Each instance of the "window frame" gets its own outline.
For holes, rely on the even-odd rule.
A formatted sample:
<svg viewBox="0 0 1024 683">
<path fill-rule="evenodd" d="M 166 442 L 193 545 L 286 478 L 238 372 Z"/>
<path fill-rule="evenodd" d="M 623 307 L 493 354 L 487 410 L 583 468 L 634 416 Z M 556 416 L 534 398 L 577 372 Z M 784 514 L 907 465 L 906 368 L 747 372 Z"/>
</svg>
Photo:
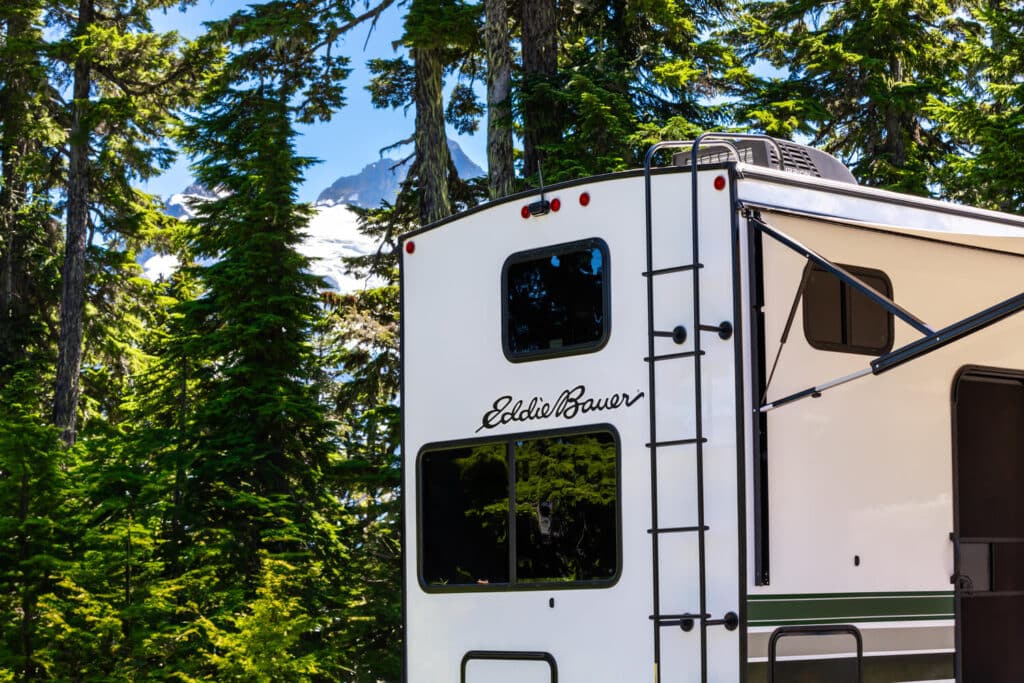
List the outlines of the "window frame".
<svg viewBox="0 0 1024 683">
<path fill-rule="evenodd" d="M 616 586 L 623 572 L 622 485 L 622 442 L 618 431 L 611 423 L 599 423 L 540 431 L 517 432 L 476 439 L 467 439 L 427 443 L 419 450 L 416 460 L 416 537 L 415 541 L 417 582 L 425 593 L 518 592 L 520 591 L 604 589 Z M 439 584 L 429 583 L 424 576 L 424 539 L 423 491 L 424 487 L 423 466 L 424 455 L 433 452 L 500 443 L 505 443 L 508 460 L 509 518 L 515 520 L 515 453 L 514 442 L 579 435 L 588 435 L 602 432 L 610 434 L 615 448 L 616 495 L 615 512 L 616 533 L 615 540 L 616 572 L 608 578 L 573 581 L 538 581 L 520 582 L 513 577 L 506 583 L 470 584 Z M 515 564 L 516 550 L 514 535 L 510 535 L 508 546 L 509 550 L 510 566 Z"/>
<path fill-rule="evenodd" d="M 874 356 L 882 356 L 893 349 L 895 338 L 894 316 L 890 311 L 882 309 L 886 316 L 886 344 L 878 347 L 871 347 L 849 343 L 833 343 L 812 339 L 808 331 L 808 324 L 810 313 L 807 303 L 807 291 L 802 295 L 802 325 L 805 340 L 812 348 L 823 351 Z M 890 277 L 882 270 L 868 267 L 842 264 L 835 264 L 857 278 L 871 277 L 881 280 L 886 287 L 880 293 L 891 300 L 893 299 L 893 285 Z M 843 297 L 847 298 L 843 303 L 843 310 L 849 310 L 848 299 L 853 290 L 850 286 L 814 262 L 806 263 L 804 276 L 810 285 L 808 271 L 816 271 L 832 277 L 838 280 Z"/>
<path fill-rule="evenodd" d="M 607 244 L 602 238 L 592 237 L 586 239 L 540 247 L 514 253 L 507 257 L 502 266 L 500 290 L 502 349 L 506 359 L 513 363 L 526 362 L 591 353 L 601 350 L 607 343 L 610 337 L 612 320 L 611 311 L 611 273 L 610 252 Z M 508 273 L 511 266 L 536 259 L 543 256 L 553 256 L 595 247 L 601 251 L 603 272 L 602 293 L 602 303 L 604 315 L 602 335 L 594 341 L 569 347 L 557 347 L 534 351 L 513 352 L 510 348 L 510 335 L 509 331 L 510 313 L 508 303 Z"/>
</svg>

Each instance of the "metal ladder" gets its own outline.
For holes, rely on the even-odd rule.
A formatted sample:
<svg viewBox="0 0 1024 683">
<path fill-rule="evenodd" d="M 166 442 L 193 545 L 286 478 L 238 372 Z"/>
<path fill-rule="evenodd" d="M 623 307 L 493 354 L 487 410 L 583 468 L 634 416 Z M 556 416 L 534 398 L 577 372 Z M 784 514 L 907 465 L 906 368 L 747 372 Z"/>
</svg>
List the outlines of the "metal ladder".
<svg viewBox="0 0 1024 683">
<path fill-rule="evenodd" d="M 697 165 L 691 166 L 692 190 L 692 262 L 654 270 L 652 216 L 651 165 L 655 154 L 663 149 L 692 147 L 691 159 L 697 159 L 697 152 L 704 139 L 720 137 L 713 134 L 706 134 L 691 142 L 664 142 L 653 145 L 646 154 L 644 170 L 646 223 L 646 270 L 648 314 L 648 353 L 647 357 L 649 386 L 650 436 L 647 446 L 650 452 L 652 525 L 648 532 L 651 538 L 653 569 L 653 612 L 649 617 L 654 629 L 654 682 L 661 683 L 661 630 L 666 627 L 679 627 L 685 632 L 690 632 L 698 625 L 700 641 L 700 683 L 708 683 L 707 643 L 709 626 L 721 626 L 734 631 L 740 620 L 734 611 L 716 619 L 707 611 L 706 533 L 711 529 L 705 524 L 704 486 L 704 445 L 707 441 L 703 431 L 702 374 L 701 359 L 705 352 L 701 347 L 701 332 L 716 332 L 723 340 L 731 337 L 733 330 L 731 324 L 701 325 L 700 300 L 700 272 L 703 268 L 699 250 Z M 697 521 L 694 526 L 660 527 L 658 520 L 658 455 L 661 448 L 691 444 L 695 448 L 696 468 Z M 698 544 L 699 611 L 673 614 L 662 613 L 660 595 L 659 539 L 663 534 L 696 534 Z M 659 363 L 689 359 L 693 361 L 694 383 L 695 432 L 690 438 L 659 441 L 657 432 L 656 367 Z M 689 271 L 692 275 L 692 310 L 693 350 L 659 355 L 655 353 L 655 338 L 667 337 L 681 345 L 687 338 L 687 329 L 680 324 L 670 331 L 655 329 L 654 282 L 659 276 Z M 719 139 L 710 144 L 731 150 L 738 159 L 735 148 L 726 140 Z M 748 137 L 742 135 L 726 137 Z"/>
</svg>

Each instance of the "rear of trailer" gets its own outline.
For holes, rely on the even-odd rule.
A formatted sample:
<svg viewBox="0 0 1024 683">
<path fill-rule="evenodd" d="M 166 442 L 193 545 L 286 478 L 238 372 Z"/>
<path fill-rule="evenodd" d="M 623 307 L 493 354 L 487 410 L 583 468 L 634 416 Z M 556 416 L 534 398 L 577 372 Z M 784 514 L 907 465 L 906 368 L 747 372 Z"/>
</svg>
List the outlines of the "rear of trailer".
<svg viewBox="0 0 1024 683">
<path fill-rule="evenodd" d="M 838 162 L 814 150 L 766 139 L 735 137 L 684 146 L 672 165 L 588 179 L 498 201 L 409 235 L 402 241 L 402 286 L 406 669 L 409 683 L 446 682 L 858 680 L 1024 681 L 1024 656 L 1016 652 L 1024 627 L 1024 514 L 1016 492 L 1024 483 L 1024 317 L 1012 315 L 1024 305 L 1024 220 L 856 186 Z"/>
</svg>

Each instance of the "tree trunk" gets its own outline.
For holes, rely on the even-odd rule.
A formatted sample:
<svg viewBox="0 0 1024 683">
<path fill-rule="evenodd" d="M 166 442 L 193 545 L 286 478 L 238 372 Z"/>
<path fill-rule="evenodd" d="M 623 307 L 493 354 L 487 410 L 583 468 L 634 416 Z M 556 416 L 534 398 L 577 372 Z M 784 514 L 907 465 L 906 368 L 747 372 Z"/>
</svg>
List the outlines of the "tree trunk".
<svg viewBox="0 0 1024 683">
<path fill-rule="evenodd" d="M 543 153 L 541 147 L 559 142 L 562 137 L 557 102 L 554 96 L 557 72 L 557 16 L 555 0 L 523 0 L 521 7 L 522 13 L 522 56 L 524 79 L 523 106 L 524 174 L 528 176 L 538 172 Z"/>
<path fill-rule="evenodd" d="M 25 202 L 27 187 L 21 163 L 28 150 L 28 141 L 26 131 L 27 115 L 28 65 L 33 59 L 27 55 L 14 55 L 0 64 L 5 69 L 5 86 L 0 91 L 0 128 L 3 132 L 0 142 L 0 243 L 0 368 L 17 362 L 24 357 L 24 346 L 18 341 L 20 329 L 23 325 L 19 313 L 23 306 L 15 282 L 15 271 L 24 269 L 16 266 L 19 259 L 18 228 L 18 216 Z M 24 16 L 14 13 L 8 18 L 6 36 L 8 41 L 22 38 L 29 26 Z"/>
<path fill-rule="evenodd" d="M 489 195 L 493 200 L 512 193 L 514 177 L 513 164 L 512 115 L 510 104 L 511 78 L 511 51 L 507 0 L 485 0 L 485 37 L 488 65 L 487 88 L 488 116 L 488 145 Z"/>
<path fill-rule="evenodd" d="M 905 138 L 909 127 L 912 123 L 904 113 L 900 111 L 896 103 L 886 103 L 885 108 L 885 116 L 886 134 L 885 147 L 889 157 L 889 161 L 894 167 L 901 168 L 906 165 L 906 151 Z M 899 57 L 891 57 L 890 62 L 890 78 L 893 83 L 903 83 L 904 73 L 902 61 Z"/>
<path fill-rule="evenodd" d="M 82 351 L 85 286 L 85 258 L 88 221 L 89 167 L 89 131 L 83 123 L 83 109 L 88 106 L 91 80 L 90 66 L 85 56 L 77 56 L 74 74 L 67 198 L 67 220 L 64 262 L 62 270 L 62 290 L 57 372 L 53 410 L 54 424 L 61 429 L 63 442 L 70 447 L 76 441 L 76 424 Z M 80 0 L 78 34 L 83 36 L 92 19 L 92 0 Z"/>
<path fill-rule="evenodd" d="M 415 92 L 416 114 L 415 137 L 415 161 L 419 190 L 420 214 L 421 221 L 426 225 L 451 215 L 451 207 L 448 189 L 448 170 L 450 157 L 446 139 L 443 103 L 443 65 L 439 49 L 430 48 L 413 48 L 412 55 L 415 65 Z"/>
</svg>

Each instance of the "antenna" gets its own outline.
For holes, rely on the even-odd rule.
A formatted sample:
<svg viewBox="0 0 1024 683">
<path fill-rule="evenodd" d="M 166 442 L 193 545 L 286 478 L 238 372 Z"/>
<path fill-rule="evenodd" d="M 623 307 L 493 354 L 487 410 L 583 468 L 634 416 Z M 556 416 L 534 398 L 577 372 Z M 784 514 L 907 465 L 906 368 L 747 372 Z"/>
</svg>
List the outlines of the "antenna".
<svg viewBox="0 0 1024 683">
<path fill-rule="evenodd" d="M 538 170 L 540 198 L 539 201 L 529 204 L 528 208 L 530 215 L 535 216 L 545 215 L 550 212 L 550 202 L 544 198 L 544 186 L 541 163 L 538 159 L 537 170 Z"/>
</svg>

